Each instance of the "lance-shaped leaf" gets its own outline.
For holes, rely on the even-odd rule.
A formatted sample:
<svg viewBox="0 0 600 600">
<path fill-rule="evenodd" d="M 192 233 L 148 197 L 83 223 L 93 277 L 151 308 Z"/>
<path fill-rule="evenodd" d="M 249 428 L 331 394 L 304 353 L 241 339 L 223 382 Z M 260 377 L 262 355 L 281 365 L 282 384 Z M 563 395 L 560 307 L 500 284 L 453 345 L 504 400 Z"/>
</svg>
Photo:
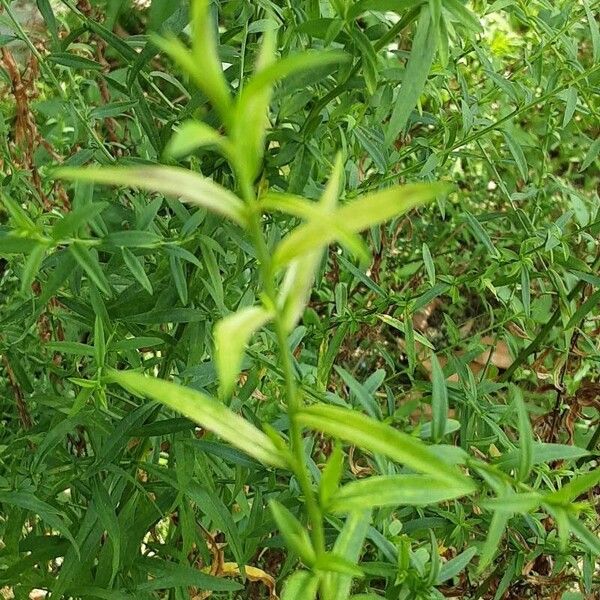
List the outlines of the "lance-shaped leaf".
<svg viewBox="0 0 600 600">
<path fill-rule="evenodd" d="M 467 478 L 434 454 L 429 448 L 418 439 L 398 431 L 390 426 L 350 409 L 322 404 L 318 404 L 301 409 L 297 416 L 298 421 L 303 425 L 344 440 L 369 451 L 384 455 L 417 471 L 428 474 L 453 486 L 463 486 L 466 494 L 475 489 L 475 485 Z"/>
<path fill-rule="evenodd" d="M 312 545 L 308 531 L 304 527 L 292 513 L 285 507 L 275 500 L 270 500 L 269 505 L 277 526 L 288 545 L 304 562 L 308 566 L 314 564 L 316 557 L 315 551 Z"/>
<path fill-rule="evenodd" d="M 214 333 L 216 360 L 216 365 L 220 381 L 220 392 L 223 397 L 227 397 L 232 391 L 241 366 L 245 348 L 252 334 L 272 319 L 273 312 L 259 306 L 254 306 L 241 309 L 219 321 L 215 327 Z"/>
<path fill-rule="evenodd" d="M 312 220 L 296 229 L 282 241 L 275 251 L 274 260 L 277 266 L 283 266 L 296 258 L 340 239 L 337 232 L 340 224 L 346 233 L 357 233 L 371 227 L 382 223 L 430 200 L 448 190 L 445 184 L 435 183 L 433 184 L 412 184 L 404 186 L 395 186 L 385 190 L 362 196 L 328 215 L 323 214 L 319 220 Z"/>
<path fill-rule="evenodd" d="M 218 23 L 212 19 L 211 10 L 211 0 L 194 0 L 191 6 L 193 33 L 192 48 L 195 61 L 198 66 L 199 76 L 203 81 L 201 88 L 210 99 L 214 107 L 221 111 L 228 109 L 231 103 L 231 97 L 228 85 L 223 74 L 223 66 L 217 51 L 217 41 Z"/>
<path fill-rule="evenodd" d="M 371 510 L 359 511 L 349 514 L 343 528 L 337 538 L 333 550 L 334 553 L 353 563 L 357 563 L 360 557 L 364 542 L 367 535 L 371 519 Z M 334 600 L 345 600 L 349 597 L 352 584 L 352 575 L 337 573 L 325 573 L 323 579 L 323 595 Z"/>
<path fill-rule="evenodd" d="M 205 123 L 195 120 L 187 120 L 174 133 L 166 147 L 165 152 L 165 157 L 179 158 L 185 156 L 198 148 L 209 146 L 213 147 L 227 157 L 231 155 L 231 148 L 227 139 L 214 129 Z"/>
<path fill-rule="evenodd" d="M 278 303 L 282 310 L 284 324 L 287 332 L 293 328 L 301 316 L 308 301 L 315 274 L 322 256 L 324 245 L 317 245 L 312 250 L 292 261 L 288 268 L 279 294 Z M 319 222 L 320 218 L 333 212 L 337 203 L 341 188 L 343 169 L 343 160 L 338 154 L 332 175 L 318 205 L 318 211 L 311 214 L 311 210 L 307 208 L 307 214 L 312 222 Z"/>
<path fill-rule="evenodd" d="M 244 206 L 241 200 L 231 192 L 209 179 L 185 169 L 174 167 L 156 166 L 146 167 L 128 167 L 76 168 L 61 168 L 56 171 L 58 177 L 72 180 L 93 182 L 110 185 L 135 187 L 167 195 L 177 197 L 183 201 L 202 207 L 229 218 L 243 226 L 246 220 Z"/>
<path fill-rule="evenodd" d="M 587 491 L 600 483 L 600 468 L 598 468 L 578 476 L 573 479 L 555 492 L 550 493 L 545 496 L 544 501 L 553 504 L 567 506 Z"/>
<path fill-rule="evenodd" d="M 192 52 L 176 37 L 171 35 L 167 37 L 151 36 L 151 41 L 170 56 L 186 73 L 210 101 L 221 117 L 224 123 L 230 123 L 232 101 L 231 94 L 223 73 L 223 66 L 217 52 L 216 24 L 212 22 L 210 11 L 210 0 L 193 0 L 192 5 L 192 25 L 193 31 Z"/>
<path fill-rule="evenodd" d="M 268 110 L 273 90 L 273 81 L 268 84 L 260 87 L 248 85 L 241 93 L 236 104 L 235 114 L 232 131 L 232 141 L 237 153 L 237 168 L 244 172 L 243 176 L 253 180 L 257 176 L 263 157 L 266 132 L 269 125 Z M 264 33 L 261 47 L 255 70 L 259 73 L 275 61 L 275 52 L 276 38 L 274 30 L 268 30 Z"/>
<path fill-rule="evenodd" d="M 199 392 L 177 384 L 131 372 L 113 370 L 107 376 L 108 380 L 114 382 L 131 391 L 161 403 L 178 412 L 221 437 L 228 442 L 264 464 L 281 467 L 285 467 L 285 461 L 277 448 L 267 436 L 253 425 L 215 399 Z"/>
<path fill-rule="evenodd" d="M 470 482 L 453 484 L 445 480 L 440 480 L 427 475 L 400 474 L 387 476 L 376 476 L 349 483 L 338 490 L 331 499 L 328 507 L 331 511 L 345 513 L 354 511 L 380 507 L 423 506 L 457 498 L 472 492 L 473 488 Z"/>
<path fill-rule="evenodd" d="M 391 143 L 401 132 L 405 127 L 412 111 L 415 107 L 424 88 L 433 62 L 437 46 L 437 25 L 431 17 L 429 6 L 425 4 L 421 11 L 409 59 L 404 74 L 402 84 L 390 120 L 386 134 L 386 143 Z"/>
<path fill-rule="evenodd" d="M 324 217 L 327 218 L 328 209 L 325 208 L 322 201 L 318 202 L 312 201 L 293 194 L 273 192 L 269 192 L 260 200 L 261 208 L 265 211 L 276 211 L 300 218 L 307 221 L 312 220 L 318 221 Z M 335 231 L 335 238 L 353 254 L 365 262 L 369 262 L 370 256 L 370 249 L 363 239 L 359 235 L 347 232 L 342 223 L 336 222 L 330 224 Z M 332 175 L 332 181 L 335 175 Z"/>
</svg>

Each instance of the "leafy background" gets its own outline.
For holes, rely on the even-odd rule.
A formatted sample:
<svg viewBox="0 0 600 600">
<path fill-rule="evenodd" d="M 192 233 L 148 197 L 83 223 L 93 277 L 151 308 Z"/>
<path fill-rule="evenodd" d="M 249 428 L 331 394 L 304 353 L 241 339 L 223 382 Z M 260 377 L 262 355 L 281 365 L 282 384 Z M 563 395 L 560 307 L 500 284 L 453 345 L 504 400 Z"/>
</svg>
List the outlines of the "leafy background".
<svg viewBox="0 0 600 600">
<path fill-rule="evenodd" d="M 273 30 L 280 58 L 321 49 L 343 50 L 345 58 L 295 73 L 276 86 L 270 107 L 265 157 L 254 187 L 319 198 L 341 150 L 347 201 L 396 182 L 452 182 L 450 194 L 364 234 L 373 258 L 367 263 L 335 245 L 321 263 L 309 305 L 289 340 L 295 374 L 307 399 L 354 408 L 417 438 L 461 448 L 490 468 L 477 494 L 427 507 L 400 506 L 375 509 L 359 559 L 364 576 L 354 581 L 353 593 L 390 598 L 593 598 L 598 591 L 597 480 L 598 359 L 598 190 L 600 41 L 597 1 L 435 1 L 283 2 L 232 0 L 211 5 L 225 77 L 237 95 L 247 86 L 266 33 Z M 212 331 L 219 319 L 260 299 L 255 247 L 239 229 L 216 215 L 159 194 L 57 179 L 54 166 L 180 164 L 234 190 L 236 183 L 229 163 L 211 148 L 179 148 L 169 139 L 191 117 L 219 130 L 222 117 L 191 76 L 167 55 L 155 34 L 174 34 L 187 44 L 193 36 L 187 2 L 37 2 L 42 19 L 25 3 L 2 0 L 0 278 L 0 377 L 2 424 L 0 447 L 0 584 L 18 599 L 48 589 L 55 598 L 194 598 L 273 597 L 301 562 L 266 505 L 274 498 L 304 522 L 299 482 L 262 465 L 175 412 L 132 395 L 102 377 L 108 367 L 139 370 L 217 396 Z M 268 327 L 252 338 L 230 408 L 255 424 L 267 423 L 285 435 L 289 428 L 275 336 Z M 490 498 L 503 493 L 498 473 L 515 474 L 528 492 L 549 493 L 578 480 L 567 499 L 578 516 L 566 546 L 555 531 L 557 517 L 521 498 L 503 512 Z M 389 462 L 347 445 L 343 482 L 396 472 Z M 334 447 L 329 436 L 308 433 L 303 439 L 306 465 L 315 480 Z M 297 222 L 288 216 L 269 212 L 263 223 L 271 250 Z M 325 536 L 332 544 L 342 521 L 328 515 Z"/>
</svg>

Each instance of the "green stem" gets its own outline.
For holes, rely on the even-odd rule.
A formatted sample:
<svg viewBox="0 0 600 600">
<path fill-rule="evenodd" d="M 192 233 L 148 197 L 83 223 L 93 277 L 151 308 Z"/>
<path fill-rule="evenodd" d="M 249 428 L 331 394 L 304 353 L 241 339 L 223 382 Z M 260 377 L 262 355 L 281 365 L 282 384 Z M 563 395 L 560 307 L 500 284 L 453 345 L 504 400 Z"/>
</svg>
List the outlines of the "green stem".
<svg viewBox="0 0 600 600">
<path fill-rule="evenodd" d="M 296 477 L 303 495 L 310 523 L 313 542 L 317 554 L 322 554 L 325 550 L 325 542 L 323 518 L 311 481 L 311 477 L 305 459 L 302 429 L 297 419 L 297 414 L 302 405 L 301 396 L 294 373 L 292 357 L 282 316 L 277 301 L 277 293 L 271 257 L 261 226 L 261 211 L 251 182 L 245 177 L 240 169 L 236 168 L 241 195 L 247 202 L 249 211 L 248 218 L 249 231 L 257 254 L 260 275 L 265 295 L 275 310 L 274 324 L 280 361 L 286 392 L 287 408 L 290 424 L 290 448 L 295 462 L 291 466 Z"/>
</svg>

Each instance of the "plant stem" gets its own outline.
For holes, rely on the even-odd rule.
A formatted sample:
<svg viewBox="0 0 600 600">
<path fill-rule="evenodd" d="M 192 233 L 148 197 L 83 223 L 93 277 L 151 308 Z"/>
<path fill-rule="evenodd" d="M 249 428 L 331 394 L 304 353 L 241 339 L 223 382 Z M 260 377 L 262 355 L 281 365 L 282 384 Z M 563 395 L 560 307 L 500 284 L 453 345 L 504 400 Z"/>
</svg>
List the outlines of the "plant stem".
<svg viewBox="0 0 600 600">
<path fill-rule="evenodd" d="M 287 335 L 277 300 L 277 294 L 271 256 L 261 226 L 261 211 L 251 183 L 244 177 L 240 176 L 240 190 L 249 207 L 248 221 L 250 234 L 256 250 L 259 264 L 259 270 L 265 295 L 275 311 L 274 324 L 280 361 L 286 392 L 287 408 L 290 424 L 290 447 L 294 460 L 292 468 L 303 494 L 310 523 L 313 542 L 317 554 L 325 553 L 325 542 L 323 517 L 313 490 L 310 473 L 306 464 L 301 426 L 297 420 L 297 414 L 302 405 L 300 392 L 297 385 L 294 373 L 291 351 L 289 347 Z M 238 175 L 243 175 L 238 168 Z"/>
</svg>

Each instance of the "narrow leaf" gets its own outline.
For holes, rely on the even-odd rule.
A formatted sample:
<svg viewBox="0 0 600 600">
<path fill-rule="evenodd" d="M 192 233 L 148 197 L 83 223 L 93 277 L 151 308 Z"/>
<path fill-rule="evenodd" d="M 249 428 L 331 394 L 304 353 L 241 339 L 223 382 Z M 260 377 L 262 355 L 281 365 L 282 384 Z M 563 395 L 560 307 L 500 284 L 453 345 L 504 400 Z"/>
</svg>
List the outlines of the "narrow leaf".
<svg viewBox="0 0 600 600">
<path fill-rule="evenodd" d="M 352 410 L 323 404 L 317 404 L 300 410 L 297 418 L 303 425 L 344 440 L 375 453 L 384 455 L 413 469 L 430 475 L 444 481 L 449 485 L 463 485 L 467 491 L 474 489 L 474 485 L 469 480 L 436 456 L 419 440 L 396 430 L 389 426 Z"/>
<path fill-rule="evenodd" d="M 242 362 L 244 350 L 252 334 L 271 320 L 273 316 L 272 312 L 262 307 L 256 306 L 241 309 L 219 321 L 216 325 L 214 330 L 215 348 L 215 359 L 217 370 L 219 374 L 221 395 L 225 397 L 229 396 L 233 390 Z"/>
<path fill-rule="evenodd" d="M 436 355 L 432 351 L 431 355 L 432 375 L 432 440 L 435 444 L 441 441 L 445 433 L 448 414 L 448 393 L 444 374 Z"/>
<path fill-rule="evenodd" d="M 424 88 L 433 62 L 437 46 L 437 28 L 431 17 L 429 7 L 424 5 L 421 11 L 416 31 L 413 41 L 411 52 L 404 74 L 402 84 L 390 120 L 386 134 L 386 140 L 388 144 L 392 143 L 405 128 L 412 111 L 415 107 Z"/>
<path fill-rule="evenodd" d="M 411 184 L 396 187 L 366 195 L 346 205 L 332 213 L 329 217 L 322 216 L 319 221 L 311 221 L 298 227 L 280 243 L 275 252 L 274 261 L 279 266 L 283 266 L 295 258 L 322 246 L 327 245 L 339 239 L 337 224 L 341 224 L 346 232 L 355 233 L 382 223 L 430 200 L 448 189 L 444 184 Z"/>
<path fill-rule="evenodd" d="M 472 486 L 467 482 L 466 486 L 461 483 L 453 485 L 446 480 L 438 480 L 428 475 L 392 475 L 388 476 L 374 476 L 350 483 L 344 486 L 332 497 L 329 507 L 331 511 L 344 513 L 367 509 L 382 507 L 423 506 L 449 500 L 463 496 L 472 491 Z"/>
<path fill-rule="evenodd" d="M 279 451 L 270 439 L 261 431 L 219 402 L 195 390 L 158 379 L 145 376 L 135 372 L 111 371 L 107 379 L 138 394 L 145 396 L 163 404 L 189 418 L 205 428 L 211 431 L 264 464 L 283 467 L 285 463 Z"/>
<path fill-rule="evenodd" d="M 245 214 L 243 202 L 232 193 L 211 180 L 188 170 L 175 167 L 157 166 L 147 167 L 115 167 L 93 168 L 61 168 L 56 171 L 57 177 L 79 181 L 87 181 L 110 185 L 135 187 L 179 198 L 183 201 L 197 205 L 227 217 L 241 225 L 245 225 Z"/>
</svg>

